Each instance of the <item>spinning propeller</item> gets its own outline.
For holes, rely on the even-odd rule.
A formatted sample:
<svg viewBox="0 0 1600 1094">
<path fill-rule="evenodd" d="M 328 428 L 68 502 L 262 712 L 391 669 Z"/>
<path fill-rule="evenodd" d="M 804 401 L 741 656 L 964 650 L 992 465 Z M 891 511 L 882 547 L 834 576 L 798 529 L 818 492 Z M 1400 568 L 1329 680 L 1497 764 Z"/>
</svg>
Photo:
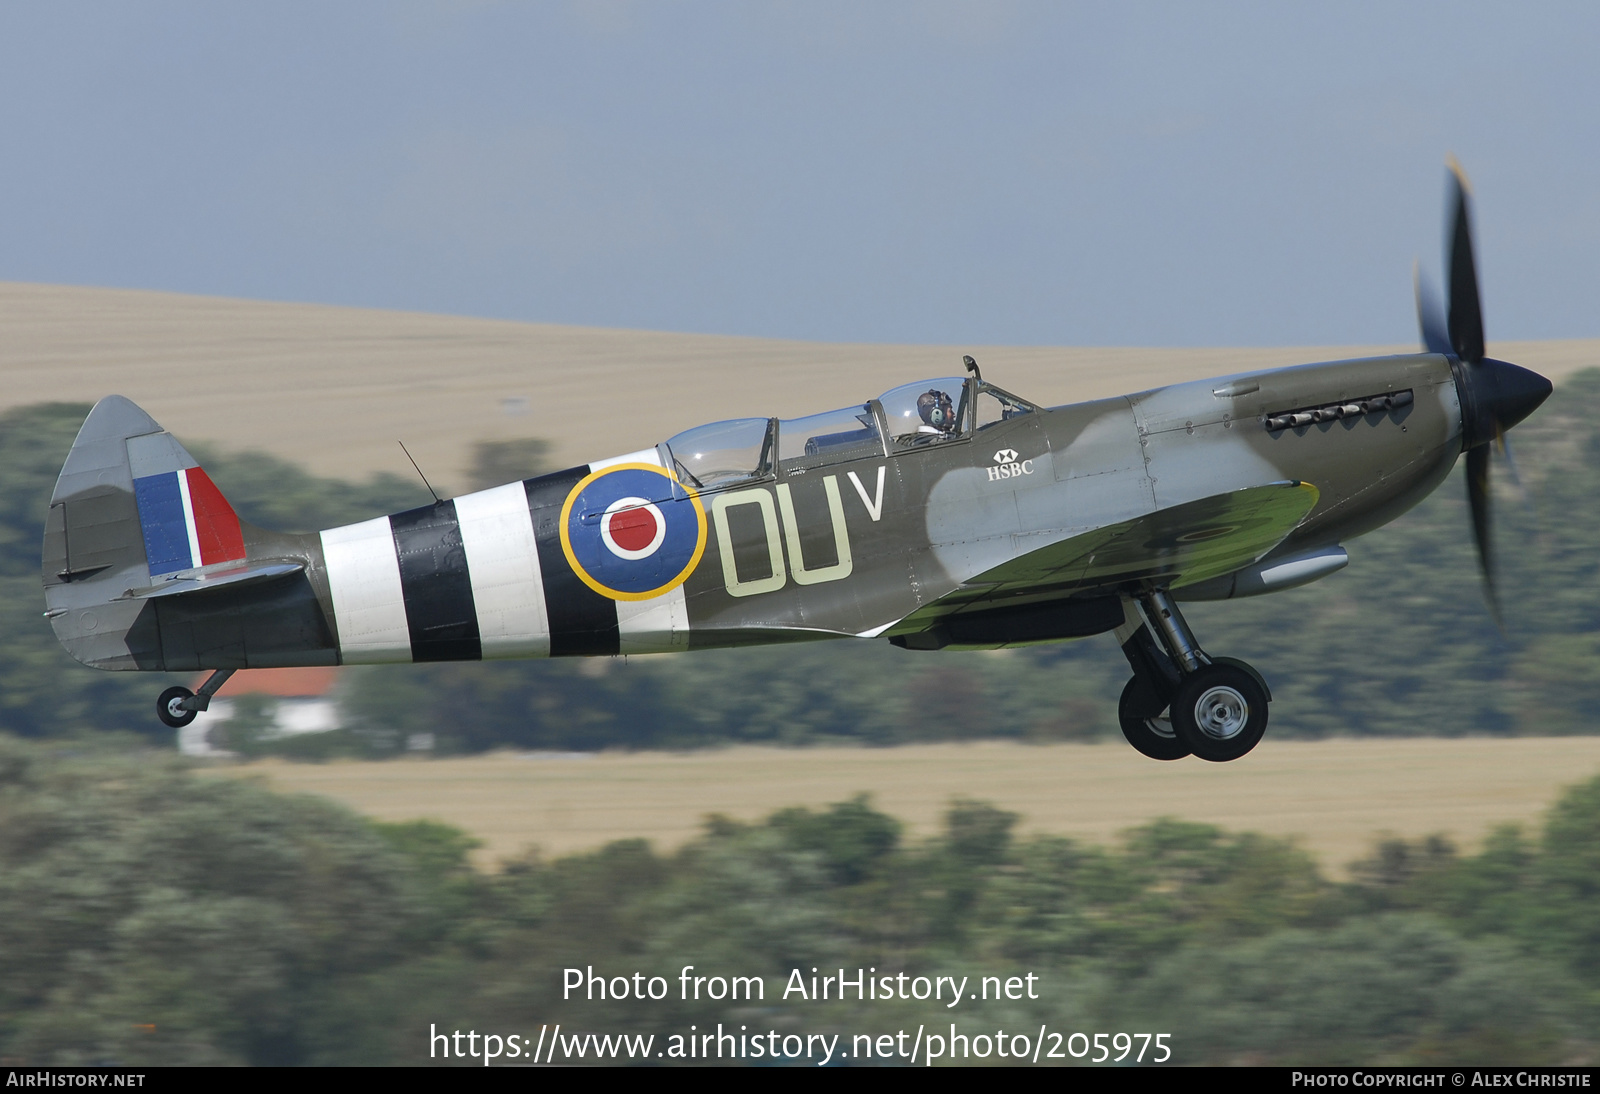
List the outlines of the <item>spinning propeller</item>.
<svg viewBox="0 0 1600 1094">
<path fill-rule="evenodd" d="M 1467 485 L 1474 535 L 1484 576 L 1486 599 L 1498 626 L 1500 620 L 1492 554 L 1489 479 L 1490 443 L 1498 443 L 1509 459 L 1505 433 L 1537 409 L 1553 390 L 1549 379 L 1520 366 L 1486 357 L 1483 323 L 1472 243 L 1468 185 L 1460 166 L 1451 159 L 1454 208 L 1449 229 L 1449 306 L 1446 314 L 1418 271 L 1415 279 L 1421 337 L 1427 351 L 1450 357 L 1460 401 L 1463 426 L 1463 449 L 1467 455 Z"/>
</svg>

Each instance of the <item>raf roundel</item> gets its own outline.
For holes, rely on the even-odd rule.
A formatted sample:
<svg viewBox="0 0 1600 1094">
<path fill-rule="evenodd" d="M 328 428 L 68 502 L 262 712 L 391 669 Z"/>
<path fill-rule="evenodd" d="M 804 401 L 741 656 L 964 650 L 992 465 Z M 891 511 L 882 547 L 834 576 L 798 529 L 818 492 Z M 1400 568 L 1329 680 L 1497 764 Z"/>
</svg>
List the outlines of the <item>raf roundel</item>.
<svg viewBox="0 0 1600 1094">
<path fill-rule="evenodd" d="M 602 542 L 613 555 L 626 560 L 638 560 L 651 557 L 666 540 L 666 518 L 658 506 L 641 497 L 625 497 L 611 503 L 599 521 Z"/>
<path fill-rule="evenodd" d="M 662 595 L 683 584 L 700 560 L 707 542 L 707 520 L 698 496 L 678 484 L 664 469 L 650 464 L 630 463 L 607 467 L 589 474 L 575 485 L 563 505 L 560 530 L 562 550 L 577 577 L 593 590 L 613 600 L 646 600 Z"/>
</svg>

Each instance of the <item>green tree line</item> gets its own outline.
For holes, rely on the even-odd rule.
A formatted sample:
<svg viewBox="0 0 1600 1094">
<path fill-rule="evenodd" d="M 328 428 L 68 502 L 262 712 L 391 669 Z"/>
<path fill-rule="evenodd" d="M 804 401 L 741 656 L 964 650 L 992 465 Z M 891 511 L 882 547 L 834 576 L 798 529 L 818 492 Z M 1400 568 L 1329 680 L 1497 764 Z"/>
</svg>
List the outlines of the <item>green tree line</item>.
<svg viewBox="0 0 1600 1094">
<path fill-rule="evenodd" d="M 532 1036 L 559 1023 L 571 1032 L 685 1034 L 691 1028 L 874 1036 L 954 1024 L 967 1033 L 1167 1032 L 1175 1063 L 1550 1064 L 1593 1059 L 1600 1015 L 1600 778 L 1571 789 L 1536 833 L 1501 828 L 1478 854 L 1460 855 L 1443 839 L 1380 843 L 1347 881 L 1331 880 L 1295 843 L 1164 818 L 1131 831 L 1114 847 L 1014 832 L 1014 815 L 980 802 L 954 801 L 936 838 L 915 842 L 863 797 L 818 810 L 786 809 L 750 825 L 712 816 L 700 837 L 670 854 L 637 839 L 550 861 L 531 851 L 487 875 L 468 865 L 472 839 L 438 822 L 372 823 L 320 799 L 276 795 L 251 782 L 196 774 L 172 754 L 115 741 L 84 747 L 0 737 L 0 1061 L 10 1064 L 426 1064 L 435 1030 Z M 1034 997 L 936 1002 L 784 997 L 796 969 L 808 986 L 812 971 L 918 976 L 1027 981 Z M 564 998 L 568 968 L 608 977 L 659 976 L 671 988 L 661 1000 Z M 758 999 L 680 998 L 683 966 L 704 977 L 761 977 Z"/>
<path fill-rule="evenodd" d="M 1519 488 L 1499 465 L 1496 530 L 1506 631 L 1497 631 L 1483 603 L 1460 469 L 1438 492 L 1396 522 L 1349 544 L 1350 567 L 1306 588 L 1240 602 L 1192 605 L 1188 613 L 1204 645 L 1214 653 L 1247 658 L 1267 675 L 1275 694 L 1271 735 L 1281 737 L 1590 733 L 1600 695 L 1600 512 L 1590 501 L 1600 494 L 1600 377 L 1600 371 L 1572 376 L 1514 436 Z M 849 640 L 670 656 L 360 668 L 348 672 L 343 699 L 354 728 L 313 742 L 236 742 L 242 749 L 383 755 L 413 733 L 432 733 L 443 751 L 474 751 L 504 746 L 563 749 L 690 747 L 724 742 L 888 744 L 949 738 L 1082 739 L 1115 733 L 1115 706 L 1128 666 L 1108 636 L 999 652 L 905 652 L 880 641 Z M 40 613 L 39 547 L 50 488 L 87 406 L 60 404 L 15 410 L 0 418 L 0 730 L 34 737 L 110 728 L 162 734 L 151 712 L 164 678 L 82 670 L 60 651 Z M 268 527 L 309 531 L 426 503 L 420 481 L 390 475 L 357 484 L 315 476 L 269 455 L 197 450 L 214 478 L 245 518 Z M 539 470 L 546 452 L 535 442 L 480 446 L 472 487 Z"/>
</svg>

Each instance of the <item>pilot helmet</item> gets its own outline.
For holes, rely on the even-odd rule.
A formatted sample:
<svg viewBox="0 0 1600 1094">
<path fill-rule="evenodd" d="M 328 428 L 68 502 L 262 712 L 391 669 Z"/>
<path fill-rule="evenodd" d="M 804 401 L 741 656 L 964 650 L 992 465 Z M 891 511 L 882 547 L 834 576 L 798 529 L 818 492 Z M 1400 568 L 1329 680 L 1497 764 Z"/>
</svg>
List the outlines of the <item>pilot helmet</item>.
<svg viewBox="0 0 1600 1094">
<path fill-rule="evenodd" d="M 955 426 L 955 414 L 953 402 L 948 394 L 937 389 L 931 389 L 918 397 L 917 404 L 919 415 L 925 423 L 943 432 L 952 432 Z"/>
</svg>

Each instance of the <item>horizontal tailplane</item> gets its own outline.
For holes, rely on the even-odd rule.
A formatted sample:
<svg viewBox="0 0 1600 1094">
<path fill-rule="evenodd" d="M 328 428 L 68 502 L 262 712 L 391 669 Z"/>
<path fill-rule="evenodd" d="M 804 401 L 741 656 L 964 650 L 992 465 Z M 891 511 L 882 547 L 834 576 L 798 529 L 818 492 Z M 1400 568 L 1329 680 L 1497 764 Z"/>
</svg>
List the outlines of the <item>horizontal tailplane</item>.
<svg viewBox="0 0 1600 1094">
<path fill-rule="evenodd" d="M 108 669 L 184 669 L 242 660 L 242 641 L 230 636 L 242 626 L 245 604 L 237 599 L 264 583 L 287 580 L 307 569 L 304 557 L 250 557 L 246 539 L 261 540 L 263 534 L 242 524 L 231 505 L 189 452 L 145 412 L 122 396 L 102 398 L 88 415 L 68 455 L 52 495 L 43 544 L 42 572 L 49 618 L 62 645 L 81 663 Z M 219 620 L 205 623 L 177 604 L 200 596 Z"/>
</svg>

